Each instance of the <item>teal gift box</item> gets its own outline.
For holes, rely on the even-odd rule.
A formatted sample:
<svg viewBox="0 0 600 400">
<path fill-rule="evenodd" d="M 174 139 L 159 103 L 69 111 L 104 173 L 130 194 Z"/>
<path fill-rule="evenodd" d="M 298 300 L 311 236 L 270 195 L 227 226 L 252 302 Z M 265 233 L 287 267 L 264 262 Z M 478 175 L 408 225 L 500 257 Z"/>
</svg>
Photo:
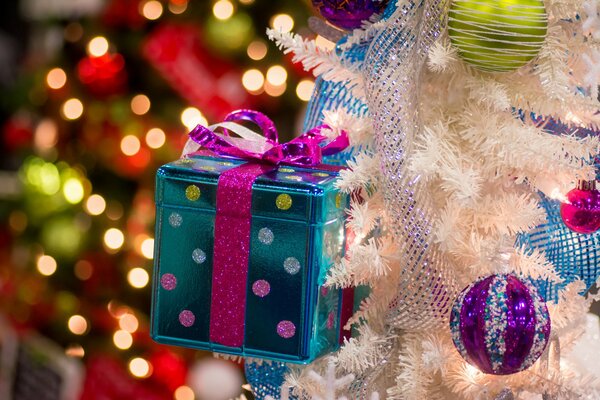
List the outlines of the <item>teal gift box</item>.
<svg viewBox="0 0 600 400">
<path fill-rule="evenodd" d="M 348 206 L 348 197 L 333 187 L 338 171 L 326 166 L 309 167 L 287 166 L 271 167 L 251 183 L 250 218 L 236 214 L 244 201 L 240 193 L 240 204 L 223 208 L 218 188 L 222 177 L 243 166 L 253 164 L 236 158 L 194 155 L 165 165 L 158 170 L 156 182 L 156 225 L 151 334 L 157 342 L 242 356 L 263 358 L 295 363 L 309 363 L 317 357 L 337 349 L 342 337 L 343 319 L 343 290 L 323 287 L 328 269 L 345 254 L 345 210 Z M 239 230 L 248 222 L 249 241 L 247 246 L 238 240 Z M 225 217 L 227 230 L 215 234 L 215 220 Z M 246 264 L 243 274 L 236 265 Z M 221 261 L 216 260 L 216 250 Z"/>
</svg>

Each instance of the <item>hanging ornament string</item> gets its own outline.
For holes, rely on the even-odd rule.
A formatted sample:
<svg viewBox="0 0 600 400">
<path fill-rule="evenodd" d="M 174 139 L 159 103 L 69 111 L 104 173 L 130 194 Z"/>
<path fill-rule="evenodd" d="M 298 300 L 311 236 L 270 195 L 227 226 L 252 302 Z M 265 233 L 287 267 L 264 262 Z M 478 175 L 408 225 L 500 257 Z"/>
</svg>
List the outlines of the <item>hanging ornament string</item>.
<svg viewBox="0 0 600 400">
<path fill-rule="evenodd" d="M 444 24 L 447 5 L 446 0 L 427 0 L 415 2 L 411 0 L 401 5 L 389 19 L 389 23 L 374 39 L 366 56 L 364 69 L 369 112 L 373 119 L 376 142 L 384 178 L 384 193 L 388 223 L 400 247 L 401 267 L 400 277 L 396 296 L 389 306 L 387 320 L 390 325 L 404 329 L 421 329 L 443 324 L 447 320 L 451 301 L 455 296 L 457 289 L 440 254 L 433 245 L 432 232 L 433 212 L 426 192 L 420 180 L 409 172 L 407 159 L 421 130 L 422 124 L 418 115 L 420 71 L 423 67 L 430 45 L 437 39 Z"/>
</svg>

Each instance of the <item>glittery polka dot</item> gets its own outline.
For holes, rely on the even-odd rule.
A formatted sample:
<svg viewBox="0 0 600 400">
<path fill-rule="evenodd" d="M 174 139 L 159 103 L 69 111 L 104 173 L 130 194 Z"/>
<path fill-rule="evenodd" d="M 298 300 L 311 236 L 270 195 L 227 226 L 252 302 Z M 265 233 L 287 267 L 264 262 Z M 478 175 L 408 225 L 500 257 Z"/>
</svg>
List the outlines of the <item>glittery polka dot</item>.
<svg viewBox="0 0 600 400">
<path fill-rule="evenodd" d="M 317 177 L 329 177 L 329 174 L 322 172 L 314 172 L 316 173 L 312 173 L 311 175 Z"/>
<path fill-rule="evenodd" d="M 284 268 L 286 272 L 292 275 L 294 275 L 298 273 L 301 267 L 300 263 L 296 258 L 292 257 L 289 257 L 284 260 Z"/>
<path fill-rule="evenodd" d="M 267 296 L 270 292 L 270 285 L 268 281 L 264 280 L 256 280 L 252 286 L 252 290 L 255 295 L 262 298 L 263 297 Z"/>
<path fill-rule="evenodd" d="M 182 216 L 179 214 L 175 212 L 173 212 L 169 217 L 169 224 L 173 227 L 178 227 L 182 224 L 183 220 Z"/>
<path fill-rule="evenodd" d="M 279 172 L 287 173 L 291 173 L 295 172 L 295 170 L 291 168 L 285 167 L 281 167 L 280 169 L 279 167 Z"/>
<path fill-rule="evenodd" d="M 278 209 L 283 210 L 288 210 L 292 205 L 292 199 L 290 195 L 286 194 L 279 194 L 276 199 L 276 205 Z"/>
<path fill-rule="evenodd" d="M 197 185 L 189 185 L 186 189 L 185 194 L 187 199 L 191 201 L 196 201 L 200 198 L 201 194 L 201 192 Z"/>
<path fill-rule="evenodd" d="M 337 193 L 335 200 L 336 208 L 341 208 L 342 204 L 342 193 Z"/>
<path fill-rule="evenodd" d="M 260 242 L 266 245 L 270 245 L 273 241 L 274 239 L 274 235 L 272 231 L 268 228 L 264 228 L 260 229 L 258 234 L 258 238 Z"/>
<path fill-rule="evenodd" d="M 164 274 L 163 274 L 160 280 L 161 286 L 166 290 L 170 291 L 175 289 L 177 285 L 177 281 L 176 277 L 172 274 L 168 273 Z"/>
<path fill-rule="evenodd" d="M 327 322 L 326 325 L 328 329 L 333 329 L 335 325 L 335 313 L 332 311 L 331 311 L 328 316 Z"/>
<path fill-rule="evenodd" d="M 288 321 L 284 320 L 284 321 L 279 322 L 277 326 L 277 332 L 280 337 L 288 339 L 291 338 L 295 335 L 296 331 L 296 328 L 294 324 L 290 321 Z"/>
<path fill-rule="evenodd" d="M 321 289 L 321 296 L 325 297 L 326 296 L 328 295 L 329 291 L 328 287 L 324 286 L 322 286 Z"/>
<path fill-rule="evenodd" d="M 182 325 L 186 327 L 190 327 L 194 324 L 195 320 L 195 316 L 191 311 L 187 310 L 183 310 L 179 315 L 179 320 L 181 324 Z"/>
<path fill-rule="evenodd" d="M 294 175 L 284 175 L 282 178 L 287 180 L 299 182 L 303 180 L 302 179 L 300 176 Z"/>
<path fill-rule="evenodd" d="M 206 253 L 201 249 L 198 248 L 194 250 L 193 249 L 192 256 L 193 261 L 197 263 L 198 264 L 202 264 L 206 259 Z"/>
</svg>

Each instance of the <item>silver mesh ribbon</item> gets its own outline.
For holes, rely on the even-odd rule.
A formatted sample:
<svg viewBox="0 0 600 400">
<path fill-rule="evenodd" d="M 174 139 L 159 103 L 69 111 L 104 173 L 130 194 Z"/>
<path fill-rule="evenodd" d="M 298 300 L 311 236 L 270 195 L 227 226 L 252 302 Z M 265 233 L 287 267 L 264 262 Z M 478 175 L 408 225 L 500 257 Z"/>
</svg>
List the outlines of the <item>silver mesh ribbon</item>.
<svg viewBox="0 0 600 400">
<path fill-rule="evenodd" d="M 419 116 L 419 81 L 429 48 L 438 37 L 445 23 L 447 0 L 401 0 L 396 11 L 390 18 L 389 23 L 374 39 L 367 53 L 364 67 L 366 91 L 370 115 L 373 119 L 377 147 L 381 160 L 381 166 L 384 177 L 384 192 L 388 222 L 400 246 L 401 274 L 396 296 L 390 305 L 386 320 L 390 325 L 402 329 L 424 329 L 447 322 L 448 312 L 456 292 L 455 282 L 444 267 L 444 261 L 432 242 L 432 206 L 418 176 L 412 176 L 408 170 L 407 156 L 411 153 L 415 140 L 421 133 L 421 122 Z"/>
</svg>

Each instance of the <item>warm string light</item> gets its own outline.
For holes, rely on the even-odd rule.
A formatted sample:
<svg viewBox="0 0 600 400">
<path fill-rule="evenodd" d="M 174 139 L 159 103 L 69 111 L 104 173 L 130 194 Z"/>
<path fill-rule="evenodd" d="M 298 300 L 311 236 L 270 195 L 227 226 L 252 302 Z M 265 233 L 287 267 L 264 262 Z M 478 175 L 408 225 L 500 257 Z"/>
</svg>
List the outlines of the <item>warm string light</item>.
<svg viewBox="0 0 600 400">
<path fill-rule="evenodd" d="M 170 12 L 176 15 L 181 14 L 186 11 L 188 6 L 188 2 L 187 0 L 179 1 L 175 1 L 171 0 L 168 5 L 168 8 Z"/>
<path fill-rule="evenodd" d="M 166 137 L 165 133 L 162 129 L 158 128 L 153 128 L 147 131 L 145 138 L 145 141 L 148 146 L 153 149 L 158 149 L 164 145 L 166 141 Z"/>
<path fill-rule="evenodd" d="M 298 98 L 303 101 L 309 101 L 312 95 L 312 94 L 314 87 L 314 81 L 313 81 L 309 79 L 306 79 L 299 82 L 296 88 L 296 93 Z"/>
<path fill-rule="evenodd" d="M 97 194 L 92 194 L 94 195 L 89 196 L 85 204 L 85 211 L 89 214 L 93 216 L 97 216 L 101 214 L 105 211 L 106 207 L 106 201 L 101 195 Z"/>
<path fill-rule="evenodd" d="M 132 135 L 128 135 L 123 137 L 120 144 L 120 148 L 123 154 L 128 156 L 132 156 L 136 154 L 140 151 L 141 147 L 141 142 L 136 136 Z"/>
<path fill-rule="evenodd" d="M 283 85 L 286 81 L 288 76 L 287 72 L 283 66 L 279 65 L 275 65 L 270 67 L 267 71 L 266 78 L 269 83 L 275 86 Z"/>
<path fill-rule="evenodd" d="M 40 121 L 36 127 L 34 135 L 34 144 L 37 149 L 42 151 L 46 151 L 51 149 L 57 144 L 58 140 L 58 126 L 53 120 L 49 118 L 45 118 Z"/>
<path fill-rule="evenodd" d="M 124 235 L 122 231 L 116 228 L 110 228 L 105 232 L 104 237 L 104 243 L 107 248 L 113 250 L 118 250 L 123 246 L 124 242 Z"/>
<path fill-rule="evenodd" d="M 228 0 L 218 0 L 213 6 L 213 14 L 217 19 L 222 20 L 226 20 L 230 18 L 233 14 L 235 9 L 233 3 Z"/>
<path fill-rule="evenodd" d="M 46 77 L 46 81 L 48 86 L 52 89 L 60 89 L 66 84 L 67 80 L 67 76 L 64 70 L 60 68 L 52 68 L 48 73 Z"/>
<path fill-rule="evenodd" d="M 83 358 L 85 356 L 85 352 L 84 348 L 80 345 L 76 344 L 68 346 L 65 350 L 65 355 L 71 357 L 79 358 Z"/>
<path fill-rule="evenodd" d="M 272 17 L 270 23 L 271 27 L 276 30 L 279 30 L 283 32 L 289 32 L 293 30 L 294 24 L 294 20 L 290 15 L 286 14 L 277 14 Z"/>
<path fill-rule="evenodd" d="M 80 260 L 75 264 L 74 269 L 75 276 L 79 279 L 83 281 L 90 279 L 93 274 L 93 268 L 92 264 L 88 261 L 84 260 Z"/>
<path fill-rule="evenodd" d="M 113 335 L 113 342 L 115 346 L 116 347 L 121 350 L 126 350 L 130 348 L 131 347 L 133 343 L 133 339 L 132 335 L 128 332 L 124 330 L 117 330 Z"/>
<path fill-rule="evenodd" d="M 260 40 L 255 40 L 250 43 L 247 48 L 247 54 L 249 58 L 256 61 L 261 60 L 267 55 L 268 49 L 267 44 Z"/>
<path fill-rule="evenodd" d="M 142 241 L 141 246 L 141 253 L 145 258 L 149 259 L 153 259 L 154 255 L 154 239 L 150 238 L 147 238 Z"/>
<path fill-rule="evenodd" d="M 82 335 L 86 333 L 88 329 L 88 322 L 83 316 L 79 315 L 74 315 L 69 318 L 68 323 L 68 328 L 73 334 L 78 335 Z"/>
<path fill-rule="evenodd" d="M 129 365 L 129 370 L 132 375 L 138 378 L 146 378 L 152 374 L 152 367 L 150 363 L 141 357 L 137 357 L 130 360 Z"/>
<path fill-rule="evenodd" d="M 135 315 L 131 313 L 124 313 L 119 319 L 119 327 L 123 330 L 132 333 L 136 332 L 139 326 L 139 322 Z"/>
<path fill-rule="evenodd" d="M 174 400 L 195 400 L 195 395 L 193 390 L 189 387 L 184 385 L 177 388 L 174 393 Z"/>
<path fill-rule="evenodd" d="M 56 260 L 52 257 L 48 255 L 43 255 L 38 258 L 36 265 L 37 269 L 39 273 L 45 276 L 51 276 L 56 272 L 57 268 L 57 264 Z"/>
<path fill-rule="evenodd" d="M 147 113 L 150 109 L 151 105 L 150 99 L 146 95 L 142 94 L 138 94 L 132 98 L 130 105 L 132 112 L 137 115 L 143 115 Z"/>
<path fill-rule="evenodd" d="M 104 55 L 108 52 L 109 48 L 109 44 L 106 38 L 101 36 L 97 36 L 90 40 L 87 46 L 87 52 L 89 56 L 96 57 L 100 57 Z"/>
<path fill-rule="evenodd" d="M 68 120 L 75 120 L 79 118 L 83 113 L 84 108 L 82 103 L 79 99 L 75 98 L 71 98 L 66 101 L 63 104 L 61 108 L 61 112 L 64 118 Z"/>
<path fill-rule="evenodd" d="M 161 17 L 163 12 L 163 8 L 162 3 L 156 0 L 150 0 L 145 2 L 140 5 L 140 12 L 146 19 L 151 20 L 156 20 Z"/>
<path fill-rule="evenodd" d="M 146 270 L 142 268 L 137 267 L 132 269 L 128 272 L 127 279 L 130 285 L 134 288 L 142 288 L 146 287 L 149 282 L 150 277 Z"/>
<path fill-rule="evenodd" d="M 253 94 L 258 94 L 262 90 L 265 80 L 264 75 L 257 69 L 250 69 L 243 74 L 242 79 L 242 83 L 245 89 L 249 92 Z"/>
<path fill-rule="evenodd" d="M 64 182 L 63 189 L 63 194 L 68 203 L 73 204 L 77 204 L 83 200 L 84 194 L 84 190 L 82 182 L 76 178 L 69 178 Z"/>
<path fill-rule="evenodd" d="M 206 119 L 198 109 L 194 107 L 188 107 L 182 111 L 181 116 L 181 121 L 188 130 L 192 130 L 194 128 L 198 125 L 209 125 Z"/>
</svg>

